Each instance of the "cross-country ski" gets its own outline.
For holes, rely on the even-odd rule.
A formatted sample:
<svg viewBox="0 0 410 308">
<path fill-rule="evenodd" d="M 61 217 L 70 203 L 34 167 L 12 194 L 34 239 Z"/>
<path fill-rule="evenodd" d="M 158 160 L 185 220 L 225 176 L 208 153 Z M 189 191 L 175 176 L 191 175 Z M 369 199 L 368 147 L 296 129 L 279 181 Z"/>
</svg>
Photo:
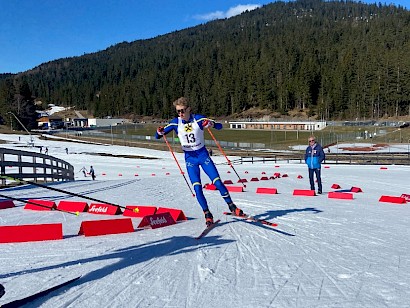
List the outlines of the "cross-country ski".
<svg viewBox="0 0 410 308">
<path fill-rule="evenodd" d="M 247 214 L 239 215 L 235 215 L 230 212 L 224 212 L 223 214 L 235 217 L 244 219 L 250 221 L 258 223 L 272 227 L 277 227 L 278 225 L 277 223 L 273 223 L 269 221 L 263 219 L 259 219 Z"/>
<path fill-rule="evenodd" d="M 79 276 L 72 279 L 68 280 L 49 288 L 47 288 L 39 292 L 20 299 L 4 304 L 0 305 L 1 308 L 16 308 L 31 303 L 31 302 L 49 294 L 54 291 L 62 288 L 76 281 L 82 277 L 80 276 Z"/>
<path fill-rule="evenodd" d="M 209 226 L 205 227 L 205 229 L 196 237 L 194 238 L 199 239 L 200 239 L 207 235 L 220 221 L 220 219 L 219 219 L 215 221 Z"/>
</svg>

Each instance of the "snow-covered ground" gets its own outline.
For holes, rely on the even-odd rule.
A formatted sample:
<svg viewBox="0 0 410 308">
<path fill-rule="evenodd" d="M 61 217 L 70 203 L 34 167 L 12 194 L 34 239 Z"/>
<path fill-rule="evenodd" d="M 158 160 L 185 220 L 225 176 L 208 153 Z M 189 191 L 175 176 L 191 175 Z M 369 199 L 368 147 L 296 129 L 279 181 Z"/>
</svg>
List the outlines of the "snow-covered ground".
<svg viewBox="0 0 410 308">
<path fill-rule="evenodd" d="M 324 195 L 312 197 L 293 196 L 293 189 L 309 189 L 306 167 L 302 164 L 266 163 L 235 165 L 235 169 L 242 178 L 270 176 L 277 172 L 289 175 L 274 180 L 247 182 L 245 192 L 230 193 L 236 204 L 246 212 L 279 224 L 276 229 L 222 215 L 227 208 L 217 191 L 206 190 L 205 194 L 215 218 L 222 221 L 202 240 L 194 239 L 204 228 L 203 212 L 191 194 L 170 153 L 145 149 L 55 141 L 36 140 L 34 144 L 48 147 L 50 155 L 66 160 L 75 167 L 76 181 L 51 184 L 57 188 L 122 205 L 149 205 L 182 209 L 189 220 L 164 228 L 137 230 L 133 233 L 88 237 L 77 235 L 82 221 L 120 217 L 82 213 L 78 216 L 55 211 L 49 212 L 24 210 L 22 203 L 16 202 L 17 208 L 0 210 L 0 226 L 51 223 L 63 223 L 64 240 L 24 243 L 0 244 L 0 282 L 6 289 L 6 293 L 0 300 L 0 305 L 18 299 L 82 274 L 79 280 L 28 305 L 32 307 L 353 307 L 410 307 L 410 204 L 382 203 L 378 201 L 381 195 L 397 196 L 410 193 L 409 166 L 379 166 L 329 165 L 322 168 Z M 1 194 L 26 199 L 91 201 L 38 187 L 28 185 L 0 190 Z M 354 200 L 329 199 L 327 195 L 333 184 L 339 184 L 343 190 L 359 186 L 364 192 L 354 194 Z M 214 156 L 222 179 L 237 182 L 238 178 L 222 156 Z M 2 147 L 28 150 L 24 136 L 19 143 L 17 135 L 0 135 L 0 139 L 10 141 Z M 79 170 L 94 165 L 97 176 L 96 182 L 84 176 Z M 258 187 L 277 188 L 279 194 L 271 195 L 255 193 Z M 138 226 L 141 218 L 132 218 L 134 227 Z M 175 153 L 183 168 L 183 155 Z M 203 185 L 209 180 L 203 174 Z M 135 158 L 124 158 L 125 154 Z"/>
</svg>

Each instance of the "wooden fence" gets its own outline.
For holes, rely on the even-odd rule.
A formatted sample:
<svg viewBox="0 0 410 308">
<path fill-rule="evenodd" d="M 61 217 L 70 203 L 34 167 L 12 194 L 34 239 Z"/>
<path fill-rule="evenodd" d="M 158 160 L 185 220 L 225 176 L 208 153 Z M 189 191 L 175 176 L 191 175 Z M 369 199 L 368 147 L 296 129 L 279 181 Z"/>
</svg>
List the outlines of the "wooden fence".
<svg viewBox="0 0 410 308">
<path fill-rule="evenodd" d="M 74 167 L 70 164 L 63 160 L 44 154 L 26 151 L 15 150 L 11 149 L 0 148 L 0 161 L 1 175 L 27 180 L 32 180 L 35 182 L 41 181 L 45 182 L 64 181 L 70 181 L 74 180 Z M 3 178 L 1 180 L 1 185 L 4 186 L 10 181 Z"/>
</svg>

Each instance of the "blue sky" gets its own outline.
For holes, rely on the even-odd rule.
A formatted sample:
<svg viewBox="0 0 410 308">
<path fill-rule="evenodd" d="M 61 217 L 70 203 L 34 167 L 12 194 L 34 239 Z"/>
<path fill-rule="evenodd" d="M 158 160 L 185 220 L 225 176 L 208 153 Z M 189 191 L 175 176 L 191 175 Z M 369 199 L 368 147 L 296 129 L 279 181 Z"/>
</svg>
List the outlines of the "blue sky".
<svg viewBox="0 0 410 308">
<path fill-rule="evenodd" d="M 15 73 L 28 70 L 45 62 L 67 57 L 77 56 L 105 49 L 110 46 L 125 41 L 129 42 L 140 39 L 146 39 L 204 23 L 212 19 L 230 17 L 235 15 L 247 9 L 252 9 L 273 2 L 272 0 L 160 0 L 153 1 L 147 0 L 0 0 L 0 73 Z M 403 6 L 410 7 L 410 0 L 396 0 L 390 1 Z M 363 1 L 372 3 L 380 1 Z"/>
</svg>

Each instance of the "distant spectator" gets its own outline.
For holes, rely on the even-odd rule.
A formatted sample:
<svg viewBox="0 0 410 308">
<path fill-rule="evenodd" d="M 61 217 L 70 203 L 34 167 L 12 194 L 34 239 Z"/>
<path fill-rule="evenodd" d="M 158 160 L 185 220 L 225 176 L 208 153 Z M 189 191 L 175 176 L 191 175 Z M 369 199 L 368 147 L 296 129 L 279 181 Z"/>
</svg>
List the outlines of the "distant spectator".
<svg viewBox="0 0 410 308">
<path fill-rule="evenodd" d="M 211 148 L 209 150 L 209 155 L 212 156 L 213 156 L 213 152 Z"/>
<path fill-rule="evenodd" d="M 84 177 L 87 177 L 87 172 L 88 172 L 86 168 L 84 167 L 79 170 L 82 171 L 84 175 Z"/>
<path fill-rule="evenodd" d="M 48 155 L 48 147 L 46 147 L 45 150 L 45 154 Z"/>
<path fill-rule="evenodd" d="M 96 176 L 95 177 L 95 172 L 93 166 L 90 166 L 90 171 L 89 172 L 93 180 L 95 180 Z"/>
<path fill-rule="evenodd" d="M 39 147 L 39 152 L 42 153 L 42 146 Z"/>
<path fill-rule="evenodd" d="M 68 154 L 68 148 L 65 148 L 66 154 Z"/>
</svg>

